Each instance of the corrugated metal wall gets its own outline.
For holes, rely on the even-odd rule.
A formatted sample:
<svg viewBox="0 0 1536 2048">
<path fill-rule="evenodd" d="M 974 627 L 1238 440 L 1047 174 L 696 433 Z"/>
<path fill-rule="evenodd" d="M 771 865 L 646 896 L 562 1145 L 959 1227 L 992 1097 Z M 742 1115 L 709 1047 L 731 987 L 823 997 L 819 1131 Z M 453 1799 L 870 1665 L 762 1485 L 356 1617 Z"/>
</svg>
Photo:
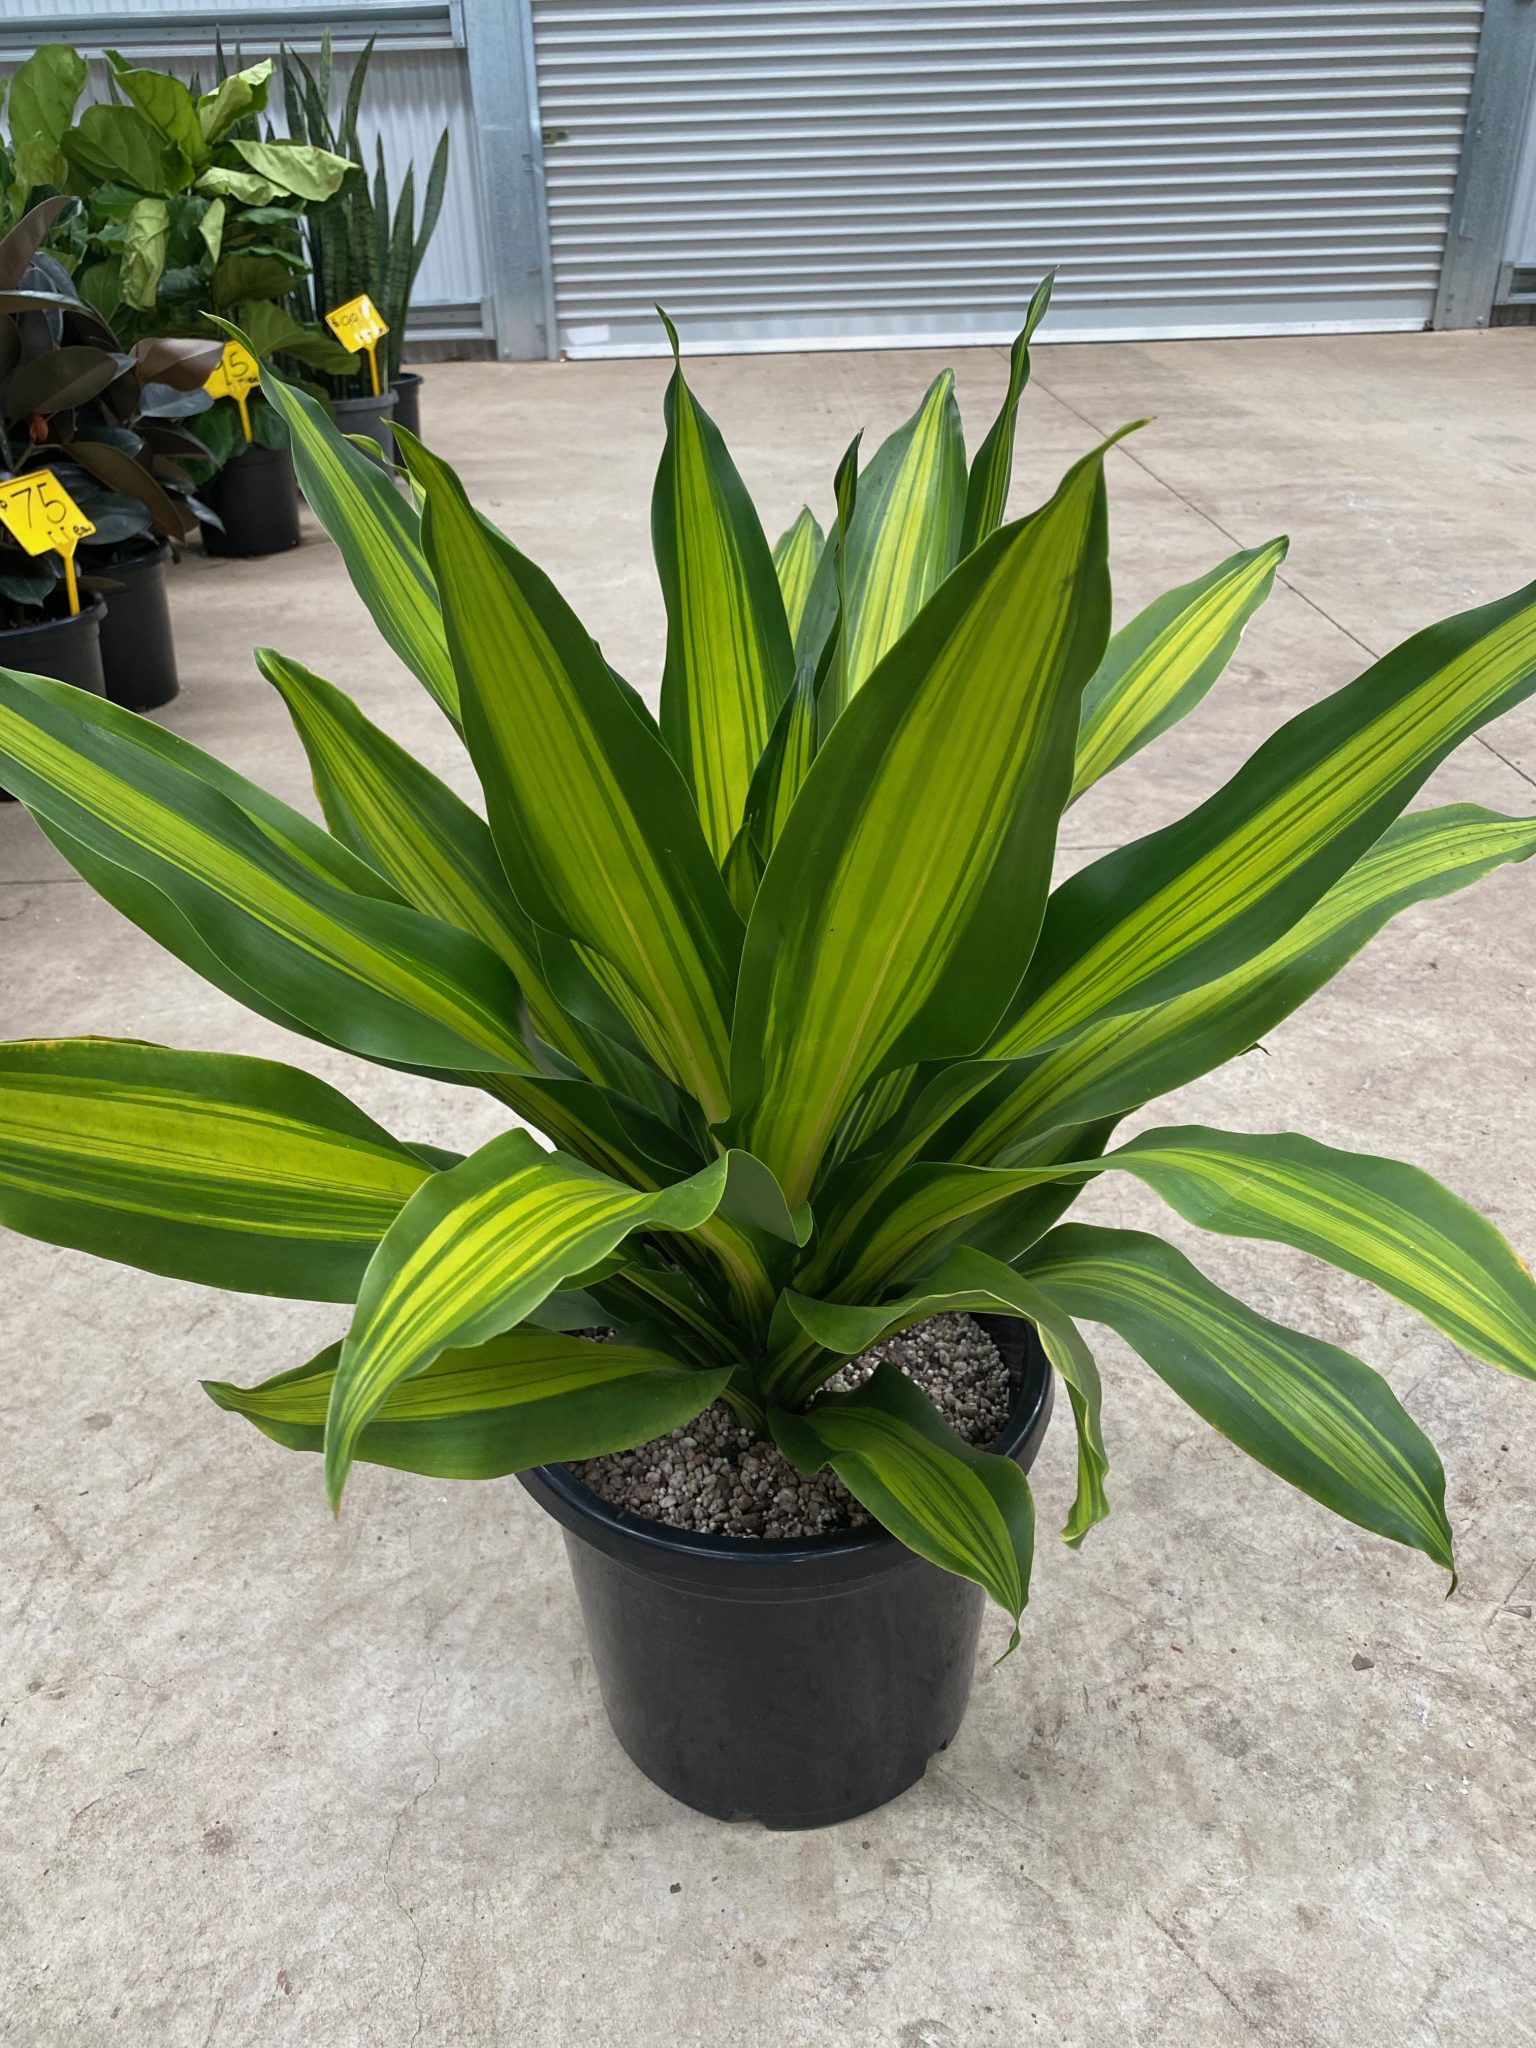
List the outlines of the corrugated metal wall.
<svg viewBox="0 0 1536 2048">
<path fill-rule="evenodd" d="M 344 53 L 346 41 L 355 46 L 377 25 L 382 33 L 370 64 L 360 124 L 370 170 L 375 136 L 382 136 L 393 190 L 411 161 L 423 181 L 443 127 L 450 129 L 450 170 L 442 214 L 418 281 L 412 332 L 418 339 L 485 335 L 486 267 L 482 240 L 476 138 L 470 102 L 466 56 L 449 5 L 391 12 L 375 5 L 354 29 L 345 3 L 322 10 L 304 0 L 264 0 L 260 6 L 225 5 L 214 18 L 203 0 L 118 0 L 108 9 L 95 0 L 5 0 L 5 42 L 25 46 L 36 40 L 67 40 L 88 51 L 107 45 L 187 79 L 199 73 L 205 88 L 214 77 L 213 42 L 215 21 L 232 62 L 238 47 L 247 62 L 276 53 L 281 38 L 313 60 L 325 16 L 342 45 L 335 60 L 333 106 L 337 111 L 355 57 Z M 104 98 L 105 64 L 91 63 L 91 90 Z M 280 133 L 285 128 L 280 91 L 275 88 L 270 106 Z M 0 63 L 0 76 L 15 67 Z"/>
<path fill-rule="evenodd" d="M 753 347 L 1007 338 L 1040 271 L 1062 265 L 1052 330 L 1059 337 L 1422 326 L 1432 310 L 1478 44 L 1482 0 L 1181 0 L 674 0 L 674 5 L 532 0 L 559 337 L 570 354 L 647 353 L 662 341 L 650 302 L 660 298 L 697 346 Z"/>
</svg>

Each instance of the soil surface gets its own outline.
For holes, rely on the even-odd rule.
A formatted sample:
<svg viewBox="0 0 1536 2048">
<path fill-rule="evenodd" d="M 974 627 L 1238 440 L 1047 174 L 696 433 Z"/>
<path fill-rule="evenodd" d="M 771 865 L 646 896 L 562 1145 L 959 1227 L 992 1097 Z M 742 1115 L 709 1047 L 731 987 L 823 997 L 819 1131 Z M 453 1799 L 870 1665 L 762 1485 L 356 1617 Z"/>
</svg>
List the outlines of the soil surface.
<svg viewBox="0 0 1536 2048">
<path fill-rule="evenodd" d="M 805 1478 L 770 1443 L 743 1426 L 718 1402 L 684 1427 L 635 1449 L 571 1463 L 571 1473 L 607 1501 L 684 1530 L 772 1538 L 796 1538 L 866 1525 L 872 1519 L 829 1469 Z M 1006 1367 L 996 1346 L 976 1321 L 965 1314 L 942 1314 L 878 1345 L 848 1363 L 827 1384 L 827 1392 L 845 1391 L 865 1381 L 882 1361 L 895 1365 L 927 1393 L 952 1427 L 970 1442 L 984 1446 L 996 1440 L 1006 1421 L 1012 1396 Z"/>
</svg>

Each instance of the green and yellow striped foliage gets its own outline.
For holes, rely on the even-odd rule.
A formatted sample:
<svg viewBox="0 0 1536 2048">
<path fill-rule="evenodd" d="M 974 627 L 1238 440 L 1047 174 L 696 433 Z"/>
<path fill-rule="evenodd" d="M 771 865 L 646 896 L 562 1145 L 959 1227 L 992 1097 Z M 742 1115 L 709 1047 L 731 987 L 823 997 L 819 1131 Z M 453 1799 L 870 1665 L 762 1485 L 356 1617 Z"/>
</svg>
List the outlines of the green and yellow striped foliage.
<svg viewBox="0 0 1536 2048">
<path fill-rule="evenodd" d="M 1536 819 L 1410 806 L 1436 764 L 1536 686 L 1536 584 L 1416 632 L 1353 682 L 1293 717 L 1208 801 L 1052 886 L 1066 807 L 1176 725 L 1217 683 L 1284 564 L 1286 540 L 1262 537 L 1115 627 L 1105 491 L 1116 436 L 1082 455 L 1038 508 L 1007 512 L 1043 284 L 1013 348 L 1003 403 L 970 458 L 949 372 L 867 459 L 857 441 L 775 544 L 678 354 L 668 382 L 651 524 L 667 629 L 648 700 L 615 672 L 544 571 L 477 511 L 448 463 L 408 439 L 400 476 L 362 459 L 308 396 L 264 374 L 309 499 L 382 636 L 458 732 L 482 792 L 470 805 L 295 654 L 257 651 L 309 761 L 322 826 L 169 733 L 64 685 L 0 670 L 0 778 L 83 877 L 186 965 L 295 1034 L 440 1082 L 447 1140 L 456 1086 L 490 1094 L 508 1128 L 466 1156 L 390 1132 L 300 1068 L 103 1036 L 0 1046 L 0 1222 L 35 1237 L 207 1285 L 350 1305 L 327 1350 L 251 1388 L 209 1381 L 210 1396 L 282 1445 L 319 1453 L 333 1504 L 357 1459 L 465 1480 L 635 1446 L 722 1401 L 805 1471 L 828 1466 L 899 1541 L 984 1587 L 1016 1622 L 1028 1595 L 1035 1512 L 1020 1469 L 957 1438 L 912 1383 L 887 1366 L 852 1393 L 825 1385 L 851 1355 L 944 1308 L 1026 1318 L 1063 1383 L 1078 1437 L 1078 1489 L 1062 1533 L 1074 1545 L 1108 1512 L 1107 1394 L 1084 1326 L 1105 1326 L 1219 1433 L 1334 1512 L 1454 1569 L 1440 1460 L 1383 1378 L 1345 1350 L 1257 1315 L 1159 1237 L 1065 1220 L 1099 1176 L 1131 1176 L 1188 1226 L 1297 1248 L 1387 1292 L 1464 1350 L 1520 1378 L 1536 1378 L 1536 1282 L 1490 1223 L 1415 1167 L 1282 1134 L 1119 1125 L 1154 1099 L 1247 1052 L 1399 912 L 1536 854 Z"/>
</svg>

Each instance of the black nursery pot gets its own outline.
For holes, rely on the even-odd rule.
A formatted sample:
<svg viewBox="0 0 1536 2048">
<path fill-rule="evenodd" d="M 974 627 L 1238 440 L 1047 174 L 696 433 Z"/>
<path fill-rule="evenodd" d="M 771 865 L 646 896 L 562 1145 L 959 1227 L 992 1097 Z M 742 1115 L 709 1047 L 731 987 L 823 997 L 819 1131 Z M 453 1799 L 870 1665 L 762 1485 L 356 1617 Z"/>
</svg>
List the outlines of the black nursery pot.
<svg viewBox="0 0 1536 2048">
<path fill-rule="evenodd" d="M 391 381 L 396 401 L 393 422 L 420 438 L 420 393 L 423 380 L 420 373 L 404 370 Z"/>
<path fill-rule="evenodd" d="M 100 633 L 101 660 L 107 694 L 113 702 L 142 713 L 164 706 L 177 696 L 179 685 L 168 597 L 169 542 L 162 542 L 101 571 L 113 584 Z"/>
<path fill-rule="evenodd" d="M 100 696 L 106 695 L 101 650 L 102 627 L 107 608 L 99 594 L 85 597 L 79 614 L 0 632 L 0 666 L 61 681 Z M 13 801 L 9 793 L 0 789 L 0 801 Z"/>
<path fill-rule="evenodd" d="M 376 396 L 366 395 L 333 401 L 332 409 L 335 425 L 339 432 L 348 435 L 363 435 L 378 443 L 384 455 L 392 458 L 394 453 L 392 422 L 396 415 L 396 396 L 392 388 Z"/>
<path fill-rule="evenodd" d="M 525 1488 L 561 1524 L 604 1704 L 617 1739 L 644 1775 L 684 1804 L 720 1820 L 755 1820 L 776 1830 L 812 1828 L 854 1818 L 908 1790 L 958 1731 L 967 1704 L 985 1596 L 979 1587 L 921 1560 L 883 1531 L 860 1530 L 795 1541 L 712 1536 L 677 1530 L 610 1505 L 555 1464 L 520 1475 Z M 994 1448 L 1029 1469 L 1045 1432 L 1052 1402 L 1052 1375 L 1032 1326 L 1010 1318 L 978 1317 L 1006 1358 L 1016 1394 L 1008 1425 Z"/>
<path fill-rule="evenodd" d="M 271 448 L 253 442 L 232 458 L 200 493 L 204 501 L 223 521 L 222 529 L 205 523 L 202 528 L 204 547 L 209 554 L 229 558 L 258 557 L 288 550 L 298 546 L 301 538 L 298 488 L 289 448 Z"/>
</svg>

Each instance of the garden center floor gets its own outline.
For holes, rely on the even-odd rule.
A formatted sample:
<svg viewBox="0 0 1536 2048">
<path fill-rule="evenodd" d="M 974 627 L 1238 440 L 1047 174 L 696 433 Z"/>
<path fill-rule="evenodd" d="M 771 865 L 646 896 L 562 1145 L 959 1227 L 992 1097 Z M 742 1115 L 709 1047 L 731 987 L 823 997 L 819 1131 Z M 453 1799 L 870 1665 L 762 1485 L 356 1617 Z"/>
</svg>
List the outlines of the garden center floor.
<svg viewBox="0 0 1536 2048">
<path fill-rule="evenodd" d="M 556 1533 L 512 1482 L 462 1488 L 359 1467 L 338 1528 L 325 1511 L 316 1462 L 281 1451 L 204 1400 L 199 1375 L 255 1380 L 301 1360 L 342 1329 L 342 1312 L 192 1289 L 10 1237 L 4 1241 L 0 1623 L 0 2040 L 19 2048 L 403 2048 L 736 2048 L 1014 2048 L 1220 2048 L 1243 2042 L 1406 2048 L 1536 2043 L 1536 1390 L 1468 1361 L 1403 1310 L 1302 1258 L 1165 1224 L 1213 1275 L 1259 1307 L 1344 1343 L 1383 1369 L 1444 1454 L 1463 1579 L 1453 1600 L 1428 1562 L 1335 1521 L 1223 1443 L 1103 1332 L 1114 1515 L 1075 1556 L 1050 1537 L 1069 1500 L 1073 1433 L 1059 1418 L 1036 1471 L 1043 1534 L 1021 1652 L 996 1669 L 1007 1626 L 989 1619 L 968 1723 L 916 1791 L 859 1823 L 796 1838 L 713 1824 L 672 1803 L 628 1766 L 605 1725 Z M 1435 617 L 1499 595 L 1536 573 L 1536 329 L 1500 333 L 1042 348 L 1023 416 L 1018 509 L 1109 429 L 1145 413 L 1156 422 L 1108 458 L 1118 615 L 1248 543 L 1293 534 L 1281 582 L 1208 705 L 1070 814 L 1065 863 L 1176 815 L 1218 784 L 1278 722 Z M 1267 1046 L 1159 1115 L 1314 1135 L 1416 1160 L 1484 1207 L 1529 1258 L 1536 1249 L 1536 863 L 1406 916 Z M 425 428 L 481 501 L 571 594 L 617 667 L 654 690 L 662 635 L 648 517 L 665 368 L 648 363 L 428 368 Z M 22 811 L 0 814 L 0 1028 L 6 1036 L 101 1032 L 294 1057 L 409 1135 L 465 1147 L 497 1127 L 493 1105 L 287 1039 L 199 982 L 75 882 Z M 186 558 L 174 576 L 185 691 L 164 722 L 300 804 L 309 802 L 302 753 L 248 651 L 268 639 L 342 685 L 439 769 L 460 777 L 449 729 L 376 639 L 329 544 L 312 528 L 296 555 L 257 563 Z M 808 492 L 824 517 L 832 463 L 860 424 L 868 448 L 912 408 L 941 356 L 877 353 L 699 360 L 691 371 L 776 532 Z M 1425 797 L 1536 811 L 1536 703 L 1461 749 Z M 957 360 L 973 440 L 1002 391 L 1005 354 L 977 349 Z M 1156 1205 L 1102 1188 L 1088 1214 L 1150 1218 Z"/>
</svg>

